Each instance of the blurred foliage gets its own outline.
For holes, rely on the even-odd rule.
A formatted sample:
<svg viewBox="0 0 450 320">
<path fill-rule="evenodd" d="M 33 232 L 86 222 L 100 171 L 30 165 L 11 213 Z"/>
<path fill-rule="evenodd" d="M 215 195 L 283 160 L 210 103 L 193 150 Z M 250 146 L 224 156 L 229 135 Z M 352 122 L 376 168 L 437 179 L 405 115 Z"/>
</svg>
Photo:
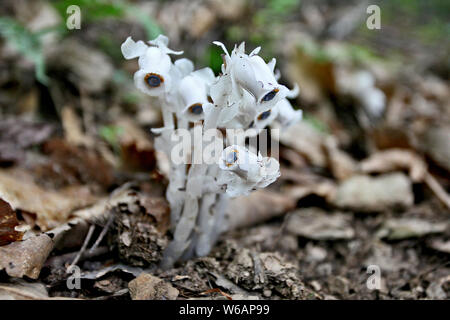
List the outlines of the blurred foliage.
<svg viewBox="0 0 450 320">
<path fill-rule="evenodd" d="M 99 21 L 112 18 L 118 19 L 122 19 L 127 15 L 135 17 L 137 22 L 142 25 L 147 35 L 148 39 L 152 39 L 163 32 L 159 26 L 150 18 L 133 5 L 125 1 L 89 0 L 58 0 L 50 2 L 63 18 L 61 24 L 57 25 L 34 32 L 32 32 L 16 20 L 9 17 L 0 17 L 0 35 L 13 47 L 21 54 L 29 60 L 34 63 L 36 79 L 43 84 L 48 84 L 48 78 L 45 72 L 45 60 L 42 48 L 41 37 L 50 32 L 57 32 L 63 36 L 69 33 L 65 25 L 65 20 L 67 17 L 66 9 L 71 5 L 77 5 L 81 8 L 82 14 L 82 21 L 88 22 Z M 120 49 L 113 40 L 113 36 L 105 35 L 99 39 L 99 44 L 102 50 L 116 60 L 121 59 Z"/>
<path fill-rule="evenodd" d="M 318 118 L 309 113 L 303 112 L 303 116 L 302 121 L 306 122 L 307 123 L 316 130 L 321 133 L 329 133 L 330 131 L 326 123 L 322 121 Z"/>
<path fill-rule="evenodd" d="M 109 126 L 104 126 L 100 127 L 99 132 L 100 137 L 104 139 L 113 149 L 116 154 L 120 154 L 120 145 L 119 138 L 120 136 L 123 132 L 123 128 L 118 126 L 114 126 L 113 125 Z"/>
<path fill-rule="evenodd" d="M 48 79 L 45 73 L 45 64 L 40 38 L 45 32 L 34 33 L 30 31 L 13 19 L 6 17 L 0 17 L 0 33 L 8 42 L 11 45 L 19 52 L 28 59 L 34 63 L 35 67 L 35 75 L 38 81 L 44 84 L 48 84 Z"/>
<path fill-rule="evenodd" d="M 223 62 L 222 59 L 221 54 L 222 56 L 223 52 L 221 48 L 215 45 L 210 45 L 212 46 L 209 46 L 205 53 L 205 57 L 203 59 L 206 63 L 214 72 L 217 76 L 221 71 L 221 66 Z"/>
<path fill-rule="evenodd" d="M 264 59 L 268 59 L 274 56 L 277 50 L 273 47 L 274 41 L 278 36 L 281 28 L 285 25 L 288 20 L 293 18 L 300 9 L 301 0 L 266 0 L 259 2 L 262 6 L 258 9 L 250 20 L 250 26 L 242 25 L 231 25 L 226 31 L 227 40 L 231 42 L 240 42 L 246 39 L 256 47 L 256 46 L 264 45 L 264 50 L 260 53 Z"/>
<path fill-rule="evenodd" d="M 122 70 L 115 70 L 113 76 L 112 80 L 117 87 L 118 88 L 126 88 L 130 85 L 130 81 L 132 83 L 132 78 L 129 74 Z M 118 94 L 120 95 L 122 101 L 126 103 L 133 104 L 137 104 L 141 99 L 141 94 L 140 96 L 138 92 L 133 85 L 132 90 L 120 90 Z"/>
<path fill-rule="evenodd" d="M 450 1 L 446 0 L 383 0 L 377 3 L 381 8 L 381 15 L 382 25 L 393 26 L 405 35 L 411 36 L 425 44 L 449 44 L 450 24 L 449 16 L 450 10 Z M 364 25 L 358 30 L 368 36 L 371 34 L 369 30 Z"/>
<path fill-rule="evenodd" d="M 135 17 L 137 22 L 142 25 L 146 32 L 148 39 L 152 39 L 163 32 L 162 30 L 152 19 L 142 12 L 136 7 L 126 1 L 116 0 L 118 1 L 98 0 L 60 0 L 53 2 L 53 4 L 63 18 L 67 17 L 66 8 L 71 5 L 76 5 L 80 7 L 82 14 L 82 18 L 88 22 L 96 21 L 109 18 L 121 19 L 128 15 Z"/>
</svg>

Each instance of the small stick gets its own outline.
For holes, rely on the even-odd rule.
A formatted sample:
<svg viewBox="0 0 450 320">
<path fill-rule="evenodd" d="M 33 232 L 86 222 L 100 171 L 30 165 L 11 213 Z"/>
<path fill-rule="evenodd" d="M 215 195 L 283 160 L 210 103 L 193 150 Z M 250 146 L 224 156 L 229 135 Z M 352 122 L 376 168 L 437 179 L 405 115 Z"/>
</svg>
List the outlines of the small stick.
<svg viewBox="0 0 450 320">
<path fill-rule="evenodd" d="M 110 211 L 109 212 L 110 216 L 106 224 L 103 228 L 100 234 L 93 245 L 90 249 L 89 252 L 92 253 L 98 246 L 105 236 L 111 225 L 114 220 L 114 213 Z"/>
<path fill-rule="evenodd" d="M 59 256 L 55 256 L 47 260 L 45 264 L 47 266 L 56 267 L 54 268 L 63 266 L 68 262 L 72 261 L 76 256 L 79 252 L 71 252 Z M 104 254 L 108 252 L 109 251 L 108 247 L 104 246 L 100 247 L 99 247 L 92 251 L 88 251 L 83 254 L 80 258 L 79 261 L 81 261 L 99 256 Z"/>
<path fill-rule="evenodd" d="M 446 207 L 450 209 L 450 197 L 435 178 L 429 173 L 428 172 L 425 176 L 424 180 L 426 184 L 436 196 Z"/>
<path fill-rule="evenodd" d="M 89 229 L 83 244 L 80 250 L 75 258 L 71 264 L 67 269 L 68 270 L 69 270 L 78 263 L 82 255 L 86 249 L 89 242 L 92 237 L 93 233 L 95 229 L 95 225 L 91 225 Z"/>
</svg>

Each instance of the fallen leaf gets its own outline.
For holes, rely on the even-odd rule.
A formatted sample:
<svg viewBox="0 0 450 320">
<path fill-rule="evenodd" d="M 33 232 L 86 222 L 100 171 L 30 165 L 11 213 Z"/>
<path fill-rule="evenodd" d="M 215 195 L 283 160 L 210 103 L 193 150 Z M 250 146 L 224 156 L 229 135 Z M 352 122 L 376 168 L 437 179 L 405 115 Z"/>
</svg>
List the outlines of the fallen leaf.
<svg viewBox="0 0 450 320">
<path fill-rule="evenodd" d="M 37 279 L 43 265 L 53 248 L 53 243 L 50 237 L 44 233 L 38 236 L 31 237 L 23 241 L 19 241 L 0 247 L 0 270 L 4 269 L 9 276 L 21 278 L 27 276 L 33 279 Z"/>
<path fill-rule="evenodd" d="M 351 209 L 351 210 L 364 212 L 371 211 L 381 211 L 392 208 L 403 208 L 412 206 L 414 199 L 411 182 L 408 177 L 401 173 L 390 173 L 374 177 L 360 175 L 354 176 L 344 181 L 339 184 L 334 195 L 331 200 L 331 203 L 340 208 Z"/>
<path fill-rule="evenodd" d="M 420 139 L 420 144 L 421 148 L 425 151 L 430 158 L 443 168 L 450 172 L 450 127 L 442 127 L 430 126 L 429 128 Z"/>
<path fill-rule="evenodd" d="M 114 179 L 112 168 L 106 160 L 94 149 L 73 145 L 62 139 L 51 139 L 43 145 L 43 153 L 49 156 L 49 162 L 35 167 L 34 169 L 38 178 L 45 181 L 53 186 L 60 187 L 77 184 L 92 184 L 96 183 L 106 189 L 112 184 Z"/>
<path fill-rule="evenodd" d="M 360 162 L 360 170 L 364 173 L 385 173 L 400 170 L 407 170 L 413 182 L 422 182 L 427 172 L 427 167 L 423 160 L 415 153 L 411 151 L 399 149 L 390 149 L 375 153 L 368 158 Z"/>
<path fill-rule="evenodd" d="M 255 191 L 248 196 L 238 198 L 231 200 L 227 209 L 228 219 L 228 229 L 231 230 L 257 224 L 283 214 L 295 207 L 296 201 L 291 197 L 264 189 Z"/>
<path fill-rule="evenodd" d="M 7 164 L 11 164 L 25 160 L 25 149 L 40 144 L 49 138 L 53 130 L 51 126 L 47 124 L 42 124 L 24 120 L 10 118 L 12 119 L 0 120 L 0 165 Z"/>
<path fill-rule="evenodd" d="M 0 198 L 0 246 L 16 241 L 21 240 L 22 236 L 21 232 L 15 230 L 15 227 L 19 225 L 19 221 L 17 219 L 16 214 L 9 204 Z"/>
<path fill-rule="evenodd" d="M 280 142 L 287 146 L 292 148 L 299 153 L 313 165 L 321 167 L 326 167 L 326 159 L 323 146 L 325 135 L 312 126 L 311 124 L 305 121 L 301 121 L 293 125 L 280 131 L 279 138 Z M 274 124 L 272 128 L 277 128 Z"/>
<path fill-rule="evenodd" d="M 0 300 L 44 300 L 49 298 L 48 293 L 43 283 L 32 283 L 19 279 L 18 279 L 12 283 L 0 283 Z"/>
<path fill-rule="evenodd" d="M 445 241 L 440 239 L 433 239 L 427 242 L 427 243 L 429 247 L 435 250 L 450 254 L 450 240 Z"/>
<path fill-rule="evenodd" d="M 355 172 L 357 168 L 357 165 L 355 161 L 352 157 L 343 151 L 338 148 L 336 139 L 330 135 L 325 141 L 325 148 L 328 162 L 328 166 L 335 177 L 339 180 L 343 180 L 352 176 Z"/>
<path fill-rule="evenodd" d="M 0 198 L 7 202 L 15 210 L 21 210 L 36 215 L 36 224 L 44 231 L 49 230 L 67 221 L 71 212 L 78 208 L 83 207 L 93 202 L 97 199 L 89 193 L 88 189 L 81 187 L 72 187 L 57 191 L 43 189 L 34 182 L 29 172 L 20 170 L 0 170 Z"/>
<path fill-rule="evenodd" d="M 0 283 L 0 300 L 76 300 L 72 298 L 62 297 L 49 297 L 47 290 L 44 284 L 37 282 L 28 282 L 21 279 L 11 279 L 9 283 Z"/>
<path fill-rule="evenodd" d="M 304 209 L 299 209 L 291 213 L 286 224 L 286 230 L 295 235 L 315 240 L 334 240 L 353 239 L 355 232 L 351 225 L 351 216 L 340 213 L 328 213 L 318 208 L 306 208 Z"/>
<path fill-rule="evenodd" d="M 384 238 L 390 240 L 399 240 L 403 239 L 412 238 L 422 237 L 430 234 L 441 233 L 445 231 L 448 227 L 448 223 L 433 223 L 426 220 L 415 218 L 394 218 L 386 220 L 377 233 L 378 238 Z"/>
</svg>

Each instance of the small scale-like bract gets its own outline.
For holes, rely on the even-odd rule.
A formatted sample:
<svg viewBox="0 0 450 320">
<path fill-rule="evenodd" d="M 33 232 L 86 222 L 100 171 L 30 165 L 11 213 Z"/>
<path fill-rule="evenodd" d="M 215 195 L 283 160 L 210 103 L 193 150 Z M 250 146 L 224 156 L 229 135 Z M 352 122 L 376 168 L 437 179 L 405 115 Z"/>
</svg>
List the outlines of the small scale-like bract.
<svg viewBox="0 0 450 320">
<path fill-rule="evenodd" d="M 177 129 L 183 129 L 189 132 L 195 143 L 203 145 L 204 139 L 196 139 L 195 130 L 201 128 L 202 136 L 207 130 L 226 129 L 254 130 L 245 136 L 257 135 L 259 131 L 277 120 L 284 128 L 302 119 L 302 111 L 294 109 L 288 99 L 296 97 L 299 91 L 297 85 L 291 91 L 285 86 L 278 83 L 279 75 L 275 73 L 275 58 L 267 64 L 258 54 L 261 48 L 256 48 L 249 54 L 245 54 L 245 43 L 236 46 L 230 54 L 221 42 L 213 42 L 224 50 L 221 75 L 216 77 L 210 68 L 195 70 L 192 62 L 184 57 L 172 62 L 172 57 L 184 53 L 168 49 L 169 40 L 166 36 L 161 35 L 147 43 L 140 41 L 135 42 L 130 36 L 121 46 L 123 56 L 127 59 L 138 58 L 139 69 L 134 75 L 135 86 L 146 94 L 159 98 L 164 124 L 163 128 L 152 128 L 153 132 L 158 135 L 155 141 L 156 149 L 165 153 L 169 157 L 171 170 L 166 195 L 171 207 L 171 223 L 173 239 L 165 251 L 161 266 L 166 269 L 178 261 L 208 254 L 221 233 L 227 230 L 225 213 L 228 198 L 246 195 L 257 189 L 264 188 L 275 181 L 280 175 L 278 161 L 274 158 L 263 156 L 250 150 L 245 144 L 245 138 L 241 145 L 222 137 L 225 147 L 215 163 L 191 161 L 194 156 L 194 147 L 188 155 L 184 155 L 186 161 L 181 164 L 170 158 L 174 145 L 173 135 L 177 136 Z"/>
</svg>

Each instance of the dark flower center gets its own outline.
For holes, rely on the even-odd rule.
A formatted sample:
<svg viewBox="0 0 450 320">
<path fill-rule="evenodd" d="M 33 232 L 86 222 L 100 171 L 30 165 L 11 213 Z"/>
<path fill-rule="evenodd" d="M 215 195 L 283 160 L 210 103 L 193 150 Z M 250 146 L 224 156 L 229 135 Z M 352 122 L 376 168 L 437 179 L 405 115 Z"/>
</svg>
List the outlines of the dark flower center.
<svg viewBox="0 0 450 320">
<path fill-rule="evenodd" d="M 264 102 L 272 100 L 278 92 L 279 90 L 280 89 L 275 89 L 271 91 L 265 95 L 262 99 L 263 102 L 264 100 Z"/>
<path fill-rule="evenodd" d="M 227 155 L 226 163 L 227 161 L 227 166 L 230 166 L 236 162 L 238 158 L 237 151 L 238 150 L 234 150 Z"/>
<path fill-rule="evenodd" d="M 269 111 L 266 111 L 262 113 L 258 116 L 258 120 L 263 120 L 267 119 L 270 115 L 271 114 L 271 110 L 267 110 Z"/>
<path fill-rule="evenodd" d="M 189 110 L 192 114 L 199 115 L 203 112 L 202 104 L 198 103 L 196 104 L 192 104 L 194 105 L 190 106 Z"/>
<path fill-rule="evenodd" d="M 162 82 L 164 82 L 163 78 L 157 74 L 149 73 L 145 75 L 145 81 L 149 86 L 153 88 L 158 87 L 160 86 Z"/>
</svg>

